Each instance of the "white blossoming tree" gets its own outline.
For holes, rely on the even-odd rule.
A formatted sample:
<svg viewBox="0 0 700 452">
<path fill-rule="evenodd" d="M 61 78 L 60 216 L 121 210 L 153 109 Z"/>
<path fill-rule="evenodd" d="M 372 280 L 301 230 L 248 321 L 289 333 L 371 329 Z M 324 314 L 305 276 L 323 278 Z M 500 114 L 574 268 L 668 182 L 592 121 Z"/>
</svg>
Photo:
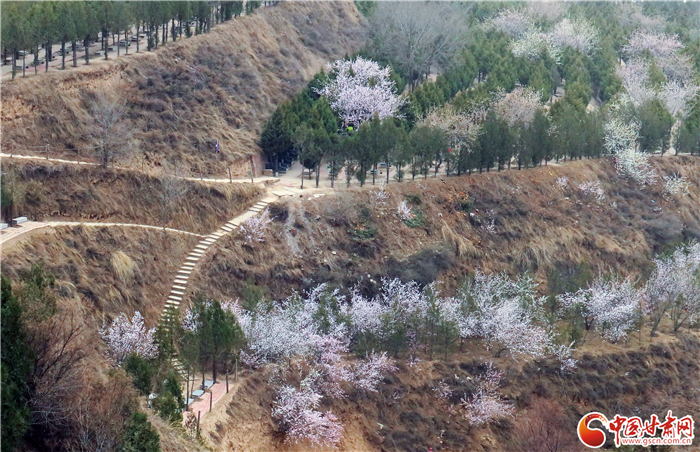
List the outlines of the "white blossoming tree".
<svg viewBox="0 0 700 452">
<path fill-rule="evenodd" d="M 332 109 L 338 113 L 340 117 L 348 123 L 356 126 L 370 119 L 376 114 L 380 120 L 389 117 L 398 115 L 398 110 L 405 102 L 403 98 L 393 93 L 394 83 L 390 78 L 390 67 L 381 68 L 378 63 L 358 56 L 355 60 L 338 60 L 328 67 L 332 75 L 327 85 L 317 92 L 327 98 Z"/>
<path fill-rule="evenodd" d="M 516 10 L 504 9 L 492 18 L 484 23 L 484 28 L 489 29 L 495 29 L 504 33 L 509 37 L 513 39 L 520 39 L 527 33 L 535 28 L 535 19 L 529 10 Z"/>
<path fill-rule="evenodd" d="M 470 398 L 461 398 L 462 406 L 465 410 L 464 417 L 468 420 L 471 425 L 478 426 L 491 422 L 498 419 L 512 416 L 514 412 L 514 407 L 509 402 L 505 401 L 498 392 L 498 389 L 503 372 L 495 368 L 491 362 L 488 362 L 486 373 L 480 377 L 477 382 L 477 389 Z"/>
<path fill-rule="evenodd" d="M 137 310 L 131 320 L 123 314 L 116 318 L 109 327 L 104 326 L 99 332 L 109 348 L 109 354 L 119 366 L 125 358 L 131 354 L 136 354 L 147 359 L 155 358 L 158 349 L 154 343 L 154 339 L 155 327 L 148 330 L 145 327 L 144 318 Z"/>
<path fill-rule="evenodd" d="M 560 49 L 572 48 L 586 54 L 590 54 L 597 44 L 598 40 L 598 31 L 590 22 L 582 18 L 569 19 L 565 18 L 556 25 L 549 37 L 553 44 Z"/>
<path fill-rule="evenodd" d="M 264 242 L 264 238 L 267 232 L 269 225 L 272 221 L 269 215 L 268 209 L 266 209 L 259 215 L 253 216 L 242 222 L 239 227 L 239 231 L 248 245 Z"/>
<path fill-rule="evenodd" d="M 700 243 L 696 242 L 686 247 L 680 247 L 670 256 L 666 258 L 659 258 L 654 261 L 656 268 L 647 282 L 646 291 L 646 310 L 650 317 L 652 325 L 651 336 L 655 335 L 657 329 L 664 315 L 668 315 L 672 319 L 674 332 L 684 325 L 700 319 Z"/>
<path fill-rule="evenodd" d="M 628 333 L 639 326 L 642 316 L 641 308 L 642 292 L 635 289 L 631 281 L 627 280 L 607 280 L 599 278 L 589 287 L 573 293 L 562 294 L 557 299 L 569 316 L 574 316 L 582 319 L 586 332 L 596 329 L 602 337 L 614 343 L 626 340 Z"/>
<path fill-rule="evenodd" d="M 284 386 L 280 390 L 272 411 L 272 416 L 279 424 L 282 431 L 286 433 L 286 441 L 293 443 L 308 441 L 314 446 L 336 446 L 342 438 L 344 429 L 335 415 L 329 411 L 321 412 L 318 409 L 322 396 L 311 389 L 309 385 L 302 381 L 302 386 L 299 390 L 291 386 Z"/>
<path fill-rule="evenodd" d="M 478 272 L 471 283 L 458 294 L 457 298 L 462 304 L 467 313 L 460 319 L 460 333 L 463 338 L 479 338 L 484 340 L 488 349 L 493 351 L 495 357 L 506 351 L 513 357 L 525 356 L 536 358 L 544 357 L 546 351 L 551 344 L 551 340 L 545 328 L 536 324 L 535 319 L 541 317 L 541 299 L 535 295 L 535 287 L 531 280 L 512 281 L 502 275 L 488 275 Z"/>
</svg>

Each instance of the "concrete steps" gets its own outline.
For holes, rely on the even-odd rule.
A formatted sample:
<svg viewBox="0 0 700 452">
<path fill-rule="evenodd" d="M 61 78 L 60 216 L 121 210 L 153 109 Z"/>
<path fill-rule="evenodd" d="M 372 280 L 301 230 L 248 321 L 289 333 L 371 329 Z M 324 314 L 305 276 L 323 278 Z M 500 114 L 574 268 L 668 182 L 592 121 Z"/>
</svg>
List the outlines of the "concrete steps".
<svg viewBox="0 0 700 452">
<path fill-rule="evenodd" d="M 198 262 L 204 257 L 207 250 L 222 237 L 232 232 L 244 221 L 258 214 L 267 208 L 270 203 L 275 201 L 280 197 L 273 194 L 258 201 L 246 212 L 234 218 L 215 231 L 203 238 L 187 256 L 177 273 L 161 315 L 160 324 L 169 329 L 174 323 L 179 321 L 180 307 L 184 302 L 188 281 Z M 184 366 L 173 356 L 172 363 L 174 368 L 184 379 Z"/>
</svg>

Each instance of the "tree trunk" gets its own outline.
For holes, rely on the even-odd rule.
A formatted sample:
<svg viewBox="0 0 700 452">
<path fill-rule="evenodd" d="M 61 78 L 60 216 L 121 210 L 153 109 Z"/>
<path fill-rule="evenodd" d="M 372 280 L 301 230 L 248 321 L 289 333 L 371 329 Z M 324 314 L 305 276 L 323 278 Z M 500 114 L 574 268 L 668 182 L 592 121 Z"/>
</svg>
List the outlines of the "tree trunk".
<svg viewBox="0 0 700 452">
<path fill-rule="evenodd" d="M 373 168 L 372 177 L 372 184 L 374 187 L 375 183 L 375 179 L 377 171 L 377 163 L 375 163 Z"/>
<path fill-rule="evenodd" d="M 12 56 L 12 77 L 13 81 L 15 79 L 17 70 L 16 69 L 16 56 L 17 56 L 15 51 L 13 51 Z"/>
<path fill-rule="evenodd" d="M 83 41 L 85 51 L 85 55 L 84 56 L 86 63 L 86 65 L 89 65 L 89 38 L 85 38 L 84 43 Z"/>
<path fill-rule="evenodd" d="M 137 39 L 136 44 L 136 53 L 139 53 L 140 35 L 139 33 L 140 27 L 137 23 L 136 30 L 136 35 Z"/>
<path fill-rule="evenodd" d="M 62 63 L 62 70 L 65 70 L 65 41 L 62 41 L 61 44 Z"/>
<path fill-rule="evenodd" d="M 73 64 L 73 67 L 77 67 L 77 47 L 76 42 L 74 39 L 72 42 Z"/>
<path fill-rule="evenodd" d="M 117 40 L 118 38 L 117 47 L 117 55 L 119 58 L 120 54 L 120 46 L 119 39 L 121 35 L 121 33 L 119 32 L 117 32 Z"/>
<path fill-rule="evenodd" d="M 316 167 L 316 188 L 320 187 L 319 186 L 320 172 L 321 163 L 318 163 Z"/>
<path fill-rule="evenodd" d="M 22 57 L 23 65 L 23 79 L 26 75 L 26 53 L 24 53 Z"/>
<path fill-rule="evenodd" d="M 52 46 L 50 42 L 46 42 L 45 53 L 45 59 L 46 57 L 45 66 L 45 72 L 48 72 L 49 67 L 49 63 L 51 59 L 51 52 Z"/>
<path fill-rule="evenodd" d="M 217 361 L 214 357 L 212 360 L 213 370 L 213 382 L 216 383 L 217 379 Z"/>
</svg>

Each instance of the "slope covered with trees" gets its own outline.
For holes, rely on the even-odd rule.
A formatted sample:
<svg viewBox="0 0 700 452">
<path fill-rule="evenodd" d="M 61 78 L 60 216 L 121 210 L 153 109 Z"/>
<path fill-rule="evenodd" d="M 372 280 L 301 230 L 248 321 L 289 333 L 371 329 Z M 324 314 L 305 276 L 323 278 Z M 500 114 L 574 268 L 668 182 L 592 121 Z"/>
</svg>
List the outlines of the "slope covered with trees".
<svg viewBox="0 0 700 452">
<path fill-rule="evenodd" d="M 177 169 L 182 173 L 224 174 L 232 162 L 258 152 L 256 142 L 263 124 L 272 112 L 276 103 L 292 95 L 326 62 L 356 51 L 366 42 L 365 21 L 351 4 L 342 3 L 286 3 L 258 10 L 249 16 L 220 25 L 207 34 L 177 41 L 155 52 L 138 55 L 95 68 L 86 67 L 64 72 L 49 73 L 34 79 L 16 80 L 3 89 L 2 124 L 4 152 L 41 153 L 49 145 L 50 154 L 103 160 L 104 155 L 122 153 L 120 163 Z M 248 167 L 232 168 L 243 175 Z"/>
</svg>

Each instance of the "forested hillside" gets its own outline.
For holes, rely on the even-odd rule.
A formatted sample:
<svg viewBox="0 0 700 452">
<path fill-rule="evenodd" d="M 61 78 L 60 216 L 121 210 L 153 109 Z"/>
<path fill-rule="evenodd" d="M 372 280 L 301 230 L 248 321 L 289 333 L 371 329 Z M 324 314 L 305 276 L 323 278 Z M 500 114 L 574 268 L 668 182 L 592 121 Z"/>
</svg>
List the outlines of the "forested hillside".
<svg viewBox="0 0 700 452">
<path fill-rule="evenodd" d="M 325 62 L 359 50 L 367 39 L 365 20 L 350 3 L 285 3 L 257 10 L 254 14 L 219 25 L 207 34 L 177 41 L 155 51 L 93 68 L 86 66 L 63 73 L 50 73 L 28 80 L 17 79 L 3 87 L 2 118 L 3 152 L 46 154 L 47 144 L 51 155 L 111 162 L 115 158 L 135 166 L 163 167 L 172 173 L 222 174 L 234 161 L 259 152 L 256 142 L 262 126 L 279 102 L 295 93 Z M 218 140 L 220 152 L 215 149 Z"/>
</svg>

